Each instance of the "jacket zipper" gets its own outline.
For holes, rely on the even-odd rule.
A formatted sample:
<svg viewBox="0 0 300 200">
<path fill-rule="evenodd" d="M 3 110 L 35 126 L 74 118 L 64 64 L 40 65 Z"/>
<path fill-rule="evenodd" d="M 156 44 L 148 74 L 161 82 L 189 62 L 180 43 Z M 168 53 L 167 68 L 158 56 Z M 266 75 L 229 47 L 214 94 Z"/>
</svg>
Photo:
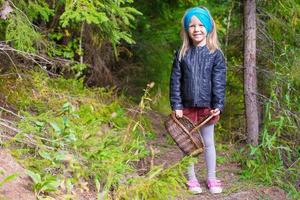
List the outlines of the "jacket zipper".
<svg viewBox="0 0 300 200">
<path fill-rule="evenodd" d="M 199 58 L 199 50 L 196 46 L 196 54 L 195 59 L 196 57 L 195 64 L 195 73 L 196 71 L 195 76 L 195 81 L 196 85 L 194 85 L 194 89 L 195 91 L 194 96 L 193 100 L 194 98 L 194 106 L 197 106 L 196 101 L 197 101 L 198 93 L 198 88 L 197 90 L 198 86 L 198 70 L 199 66 L 197 66 Z"/>
</svg>

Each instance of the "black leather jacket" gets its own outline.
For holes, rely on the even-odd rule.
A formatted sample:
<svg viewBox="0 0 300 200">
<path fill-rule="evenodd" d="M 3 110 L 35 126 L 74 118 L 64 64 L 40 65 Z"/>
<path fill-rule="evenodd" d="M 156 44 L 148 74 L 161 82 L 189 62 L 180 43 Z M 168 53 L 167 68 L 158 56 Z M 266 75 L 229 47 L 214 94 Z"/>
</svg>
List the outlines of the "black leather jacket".
<svg viewBox="0 0 300 200">
<path fill-rule="evenodd" d="M 211 54 L 206 46 L 198 47 L 193 46 L 187 50 L 183 59 L 179 62 L 179 50 L 175 54 L 170 81 L 170 102 L 172 110 L 180 110 L 187 107 L 201 107 L 218 108 L 223 112 L 225 95 L 226 73 L 226 63 L 222 51 L 218 49 Z"/>
</svg>

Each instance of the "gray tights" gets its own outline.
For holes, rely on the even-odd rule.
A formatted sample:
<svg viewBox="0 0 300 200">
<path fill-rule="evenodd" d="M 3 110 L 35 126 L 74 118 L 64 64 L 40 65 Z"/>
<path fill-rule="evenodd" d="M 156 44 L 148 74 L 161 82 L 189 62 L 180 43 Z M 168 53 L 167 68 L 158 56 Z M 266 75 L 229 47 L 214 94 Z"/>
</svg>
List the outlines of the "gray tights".
<svg viewBox="0 0 300 200">
<path fill-rule="evenodd" d="M 207 173 L 207 179 L 216 178 L 216 153 L 214 141 L 214 125 L 208 125 L 203 127 L 200 130 L 200 134 L 202 135 L 204 143 L 205 148 L 205 152 L 204 153 L 206 165 Z M 188 180 L 197 179 L 195 174 L 194 167 L 194 163 L 190 163 L 189 167 L 188 168 Z"/>
</svg>

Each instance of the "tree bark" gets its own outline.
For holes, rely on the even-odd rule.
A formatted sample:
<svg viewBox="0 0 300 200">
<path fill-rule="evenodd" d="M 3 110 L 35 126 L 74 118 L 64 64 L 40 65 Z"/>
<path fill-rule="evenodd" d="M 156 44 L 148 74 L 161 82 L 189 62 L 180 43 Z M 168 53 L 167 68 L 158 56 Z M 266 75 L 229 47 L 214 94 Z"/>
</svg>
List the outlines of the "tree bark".
<svg viewBox="0 0 300 200">
<path fill-rule="evenodd" d="M 256 5 L 255 0 L 244 0 L 244 93 L 245 97 L 246 119 L 247 143 L 255 146 L 258 144 L 259 126 L 258 113 L 257 96 L 256 98 L 257 90 L 257 86 L 256 63 Z"/>
</svg>

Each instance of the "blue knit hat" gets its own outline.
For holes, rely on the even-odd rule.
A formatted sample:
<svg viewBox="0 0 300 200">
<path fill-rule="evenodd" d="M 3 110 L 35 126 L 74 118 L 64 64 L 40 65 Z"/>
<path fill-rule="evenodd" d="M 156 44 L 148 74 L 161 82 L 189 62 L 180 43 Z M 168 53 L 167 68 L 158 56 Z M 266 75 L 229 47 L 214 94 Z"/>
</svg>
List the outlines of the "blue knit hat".
<svg viewBox="0 0 300 200">
<path fill-rule="evenodd" d="M 199 19 L 206 29 L 209 34 L 212 31 L 213 27 L 213 23 L 212 18 L 210 14 L 206 9 L 198 7 L 193 7 L 195 8 L 188 9 L 185 14 L 184 19 L 184 28 L 187 32 L 188 31 L 190 22 L 192 17 L 195 16 Z"/>
</svg>

